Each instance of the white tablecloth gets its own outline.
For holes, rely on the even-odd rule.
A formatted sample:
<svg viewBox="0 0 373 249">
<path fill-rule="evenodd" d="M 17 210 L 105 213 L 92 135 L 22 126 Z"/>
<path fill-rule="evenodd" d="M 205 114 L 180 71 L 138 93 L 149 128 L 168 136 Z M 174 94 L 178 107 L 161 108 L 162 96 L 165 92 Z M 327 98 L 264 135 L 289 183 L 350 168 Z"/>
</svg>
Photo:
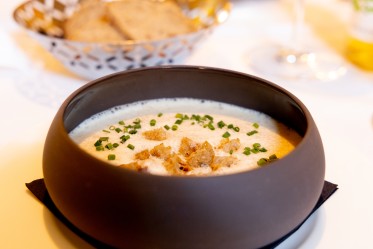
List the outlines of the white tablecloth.
<svg viewBox="0 0 373 249">
<path fill-rule="evenodd" d="M 47 210 L 25 187 L 25 183 L 42 177 L 42 157 L 44 140 L 53 117 L 62 101 L 73 91 L 87 82 L 70 73 L 45 50 L 12 21 L 12 11 L 20 1 L 10 1 L 0 0 L 0 113 L 2 118 L 0 122 L 0 248 L 91 248 L 88 244 L 72 233 Z M 321 134 L 325 149 L 326 161 L 326 180 L 339 184 L 339 189 L 304 225 L 301 229 L 282 244 L 279 248 L 372 248 L 373 220 L 373 186 L 371 182 L 373 172 L 373 73 L 363 72 L 340 57 L 347 69 L 346 75 L 334 81 L 326 82 L 311 80 L 287 80 L 258 74 L 291 91 L 303 101 L 313 116 Z M 288 1 L 235 0 L 230 18 L 199 46 L 185 64 L 220 67 L 255 74 L 248 64 L 247 59 L 251 49 L 264 40 L 272 39 L 285 40 L 290 36 L 291 18 Z M 304 34 L 305 40 L 316 48 L 325 49 L 340 56 L 344 46 L 343 39 L 348 24 L 351 7 L 349 1 L 333 0 L 308 0 L 306 8 L 306 28 Z"/>
</svg>

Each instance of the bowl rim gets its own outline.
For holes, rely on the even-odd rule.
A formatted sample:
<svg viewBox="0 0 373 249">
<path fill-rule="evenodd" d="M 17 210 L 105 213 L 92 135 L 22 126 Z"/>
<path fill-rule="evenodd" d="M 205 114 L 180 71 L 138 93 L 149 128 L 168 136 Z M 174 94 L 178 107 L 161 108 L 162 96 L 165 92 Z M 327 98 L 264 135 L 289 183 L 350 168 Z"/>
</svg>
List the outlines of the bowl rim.
<svg viewBox="0 0 373 249">
<path fill-rule="evenodd" d="M 184 34 L 179 34 L 174 36 L 161 39 L 145 40 L 127 40 L 111 42 L 94 42 L 80 41 L 70 40 L 63 37 L 53 36 L 38 31 L 30 28 L 21 23 L 17 17 L 17 14 L 23 7 L 32 2 L 36 2 L 39 0 L 27 0 L 17 5 L 13 11 L 12 16 L 13 20 L 21 27 L 27 31 L 44 38 L 50 39 L 54 39 L 71 43 L 72 44 L 90 46 L 99 46 L 97 47 L 105 46 L 114 47 L 131 46 L 151 44 L 162 42 L 169 42 L 183 38 L 190 37 L 199 34 L 207 33 L 211 31 L 216 27 L 225 22 L 226 22 L 230 15 L 232 9 L 232 5 L 230 0 L 222 0 L 224 8 L 228 14 L 225 18 L 221 21 L 216 18 L 219 21 L 214 21 L 213 23 L 208 25 L 204 25 L 200 28 L 193 32 L 189 32 Z M 114 0 L 108 0 L 111 1 L 116 1 Z"/>
<path fill-rule="evenodd" d="M 142 175 L 146 177 L 174 178 L 193 179 L 193 180 L 200 179 L 226 177 L 233 177 L 246 174 L 250 174 L 253 172 L 257 172 L 269 170 L 274 167 L 279 166 L 286 160 L 291 157 L 303 148 L 307 140 L 311 139 L 312 129 L 318 129 L 309 124 L 313 124 L 316 126 L 310 113 L 306 106 L 292 93 L 280 86 L 272 82 L 257 76 L 233 70 L 215 67 L 186 65 L 169 65 L 165 66 L 157 66 L 134 69 L 118 72 L 101 77 L 87 83 L 74 91 L 67 97 L 58 110 L 59 116 L 55 116 L 58 118 L 58 124 L 62 126 L 63 134 L 63 138 L 73 149 L 83 153 L 85 157 L 88 157 L 93 160 L 104 166 L 109 166 L 114 170 L 119 170 L 119 172 L 124 172 L 138 175 Z M 106 161 L 99 159 L 93 155 L 81 149 L 77 143 L 70 137 L 65 125 L 65 117 L 69 104 L 80 94 L 99 84 L 103 84 L 106 80 L 128 74 L 144 71 L 155 71 L 158 70 L 205 70 L 217 73 L 227 73 L 231 75 L 238 75 L 247 78 L 252 78 L 261 84 L 265 84 L 283 94 L 296 103 L 297 107 L 301 110 L 306 124 L 306 128 L 303 136 L 301 135 L 301 140 L 294 148 L 294 149 L 280 159 L 270 163 L 270 167 L 256 167 L 253 169 L 233 173 L 217 175 L 166 175 L 148 174 L 125 168 L 120 167 L 116 167 Z"/>
</svg>

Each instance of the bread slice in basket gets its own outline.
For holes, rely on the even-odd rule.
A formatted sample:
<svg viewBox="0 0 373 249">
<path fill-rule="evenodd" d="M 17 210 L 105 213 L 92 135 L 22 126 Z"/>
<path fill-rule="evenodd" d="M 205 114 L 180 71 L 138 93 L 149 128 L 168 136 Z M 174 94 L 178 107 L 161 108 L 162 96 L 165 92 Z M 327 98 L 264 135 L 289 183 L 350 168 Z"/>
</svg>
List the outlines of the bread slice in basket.
<svg viewBox="0 0 373 249">
<path fill-rule="evenodd" d="M 181 8 L 173 1 L 167 1 L 162 2 L 142 0 L 126 0 L 122 1 L 117 1 L 109 2 L 107 6 L 108 15 L 113 25 L 124 34 L 134 40 L 152 40 L 161 39 L 178 35 L 192 32 L 196 30 L 196 28 L 191 19 L 187 18 L 182 12 Z"/>
<path fill-rule="evenodd" d="M 110 20 L 107 18 L 106 3 L 99 1 L 94 1 L 85 1 L 79 8 L 71 17 L 67 19 L 64 25 L 65 38 L 71 40 L 77 41 L 94 42 L 113 42 L 122 41 L 126 39 L 126 37 L 114 27 L 110 24 Z"/>
<path fill-rule="evenodd" d="M 71 17 L 67 19 L 64 25 L 65 38 L 70 40 L 90 42 L 115 42 L 127 40 L 154 40 L 166 38 L 195 31 L 197 28 L 193 21 L 184 15 L 181 9 L 174 1 L 168 0 L 163 1 L 145 0 L 127 0 L 113 1 L 85 0 Z"/>
</svg>

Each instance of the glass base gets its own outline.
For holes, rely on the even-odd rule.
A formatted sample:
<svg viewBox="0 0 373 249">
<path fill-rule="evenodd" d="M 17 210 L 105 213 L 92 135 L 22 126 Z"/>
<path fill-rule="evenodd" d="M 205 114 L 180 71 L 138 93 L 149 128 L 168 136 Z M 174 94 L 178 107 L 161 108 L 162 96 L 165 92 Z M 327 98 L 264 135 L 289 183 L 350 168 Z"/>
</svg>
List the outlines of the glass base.
<svg viewBox="0 0 373 249">
<path fill-rule="evenodd" d="M 250 67 L 256 72 L 262 76 L 272 76 L 291 79 L 314 79 L 324 81 L 329 81 L 334 80 L 342 76 L 346 73 L 346 68 L 342 66 L 342 62 L 339 57 L 332 54 L 319 52 L 317 53 L 304 51 L 300 52 L 295 50 L 288 49 L 278 46 L 262 46 L 251 51 L 248 56 L 249 58 Z"/>
</svg>

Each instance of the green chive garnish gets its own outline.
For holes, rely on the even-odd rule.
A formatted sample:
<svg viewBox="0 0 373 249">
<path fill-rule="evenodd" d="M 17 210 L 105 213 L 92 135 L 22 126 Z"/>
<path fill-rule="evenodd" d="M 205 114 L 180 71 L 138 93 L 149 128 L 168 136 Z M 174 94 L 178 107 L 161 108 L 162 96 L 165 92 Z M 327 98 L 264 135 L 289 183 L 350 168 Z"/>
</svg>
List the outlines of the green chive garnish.
<svg viewBox="0 0 373 249">
<path fill-rule="evenodd" d="M 101 130 L 106 133 L 110 133 L 110 131 L 103 129 L 105 130 Z"/>
<path fill-rule="evenodd" d="M 245 147 L 243 153 L 243 154 L 248 155 L 252 154 L 251 153 L 251 149 L 249 147 Z"/>
<path fill-rule="evenodd" d="M 136 134 L 137 132 L 138 131 L 134 129 L 132 130 L 131 130 L 127 133 L 132 134 Z"/>
<path fill-rule="evenodd" d="M 166 125 L 163 127 L 167 130 L 169 130 L 171 128 L 167 125 Z"/>
<path fill-rule="evenodd" d="M 157 120 L 153 119 L 151 120 L 150 121 L 150 126 L 155 126 L 156 122 L 156 121 Z"/>
<path fill-rule="evenodd" d="M 131 144 L 128 144 L 127 147 L 128 148 L 132 150 L 134 150 L 135 146 Z"/>
<path fill-rule="evenodd" d="M 253 130 L 251 131 L 247 133 L 245 133 L 249 136 L 251 136 L 259 132 L 257 130 Z"/>
<path fill-rule="evenodd" d="M 119 128 L 115 128 L 115 130 L 118 134 L 119 133 L 123 131 Z"/>
<path fill-rule="evenodd" d="M 207 115 L 203 116 L 211 121 L 213 121 L 213 117 L 209 115 L 205 114 Z"/>
<path fill-rule="evenodd" d="M 257 165 L 262 166 L 268 163 L 268 159 L 264 158 L 262 158 L 257 161 Z"/>
<path fill-rule="evenodd" d="M 213 124 L 213 123 L 210 122 L 208 125 L 208 128 L 211 130 L 215 130 L 215 128 Z"/>
<path fill-rule="evenodd" d="M 180 125 L 183 121 L 182 119 L 179 119 L 175 121 L 175 125 L 176 124 Z"/>
<path fill-rule="evenodd" d="M 217 124 L 219 128 L 223 128 L 226 124 L 222 121 L 219 121 Z"/>
<path fill-rule="evenodd" d="M 233 128 L 234 131 L 239 132 L 240 130 L 240 128 L 236 126 L 236 127 Z"/>
<path fill-rule="evenodd" d="M 174 125 L 170 128 L 174 131 L 176 131 L 178 128 L 178 126 L 176 125 Z"/>
<path fill-rule="evenodd" d="M 258 128 L 259 128 L 259 124 L 257 123 L 253 123 L 253 127 Z"/>
<path fill-rule="evenodd" d="M 104 148 L 101 144 L 100 146 L 96 146 L 96 151 L 104 151 Z"/>
<path fill-rule="evenodd" d="M 109 137 L 100 137 L 99 140 L 102 141 L 108 141 Z"/>
<path fill-rule="evenodd" d="M 156 116 L 160 117 L 164 114 L 162 113 L 158 113 L 158 115 Z"/>
<path fill-rule="evenodd" d="M 108 156 L 108 160 L 115 160 L 116 157 L 115 154 L 109 154 Z"/>
<path fill-rule="evenodd" d="M 230 137 L 230 133 L 229 132 L 225 132 L 222 136 L 222 137 L 226 138 Z"/>
<path fill-rule="evenodd" d="M 125 125 L 124 121 L 122 120 L 117 123 L 120 125 Z"/>
</svg>

